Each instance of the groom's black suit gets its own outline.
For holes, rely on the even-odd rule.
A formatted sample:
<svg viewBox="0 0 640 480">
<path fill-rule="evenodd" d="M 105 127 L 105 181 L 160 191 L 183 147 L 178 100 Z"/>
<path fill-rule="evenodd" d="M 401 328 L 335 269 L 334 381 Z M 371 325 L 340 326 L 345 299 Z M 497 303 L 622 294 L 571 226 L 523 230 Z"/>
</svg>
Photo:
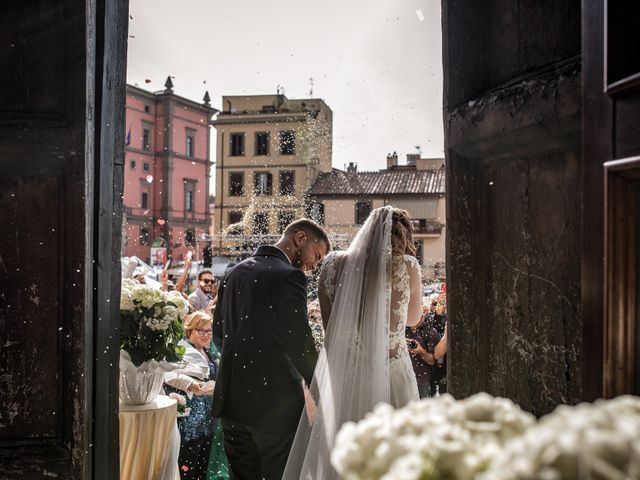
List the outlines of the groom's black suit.
<svg viewBox="0 0 640 480">
<path fill-rule="evenodd" d="M 310 384 L 317 357 L 307 317 L 306 276 L 291 264 L 285 254 L 277 247 L 263 246 L 252 256 L 232 268 L 225 276 L 218 292 L 218 303 L 215 313 L 215 323 L 223 326 L 222 355 L 214 393 L 214 415 L 222 418 L 225 440 L 225 448 L 234 478 L 281 478 L 304 404 L 301 380 Z"/>
</svg>

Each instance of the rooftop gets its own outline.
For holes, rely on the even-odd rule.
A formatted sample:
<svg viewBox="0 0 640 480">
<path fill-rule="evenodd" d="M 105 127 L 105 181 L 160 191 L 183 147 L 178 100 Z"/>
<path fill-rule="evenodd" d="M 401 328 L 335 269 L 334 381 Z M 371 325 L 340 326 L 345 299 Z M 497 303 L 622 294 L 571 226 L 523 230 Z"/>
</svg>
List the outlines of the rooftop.
<svg viewBox="0 0 640 480">
<path fill-rule="evenodd" d="M 396 168 L 373 172 L 346 172 L 335 168 L 330 172 L 321 174 L 311 188 L 309 194 L 313 196 L 342 196 L 381 195 L 430 194 L 445 195 L 445 169 L 441 168 L 434 170 L 418 170 L 414 168 Z"/>
</svg>

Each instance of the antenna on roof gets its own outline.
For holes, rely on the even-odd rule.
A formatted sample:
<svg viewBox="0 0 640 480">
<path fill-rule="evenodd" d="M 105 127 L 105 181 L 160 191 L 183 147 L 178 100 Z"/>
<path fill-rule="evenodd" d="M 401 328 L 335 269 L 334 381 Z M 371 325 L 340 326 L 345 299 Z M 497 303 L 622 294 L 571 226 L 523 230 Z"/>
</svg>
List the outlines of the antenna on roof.
<svg viewBox="0 0 640 480">
<path fill-rule="evenodd" d="M 308 93 L 309 97 L 309 98 L 313 98 L 313 91 L 314 81 L 312 77 L 309 78 L 310 88 Z"/>
</svg>

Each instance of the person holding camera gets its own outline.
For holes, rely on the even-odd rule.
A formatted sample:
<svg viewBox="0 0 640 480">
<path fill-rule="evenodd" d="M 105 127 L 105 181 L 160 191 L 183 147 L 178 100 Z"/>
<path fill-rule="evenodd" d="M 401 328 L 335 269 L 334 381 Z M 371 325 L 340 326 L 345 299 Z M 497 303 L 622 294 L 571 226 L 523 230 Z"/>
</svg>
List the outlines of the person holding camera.
<svg viewBox="0 0 640 480">
<path fill-rule="evenodd" d="M 442 394 L 447 392 L 446 372 L 447 370 L 446 355 L 448 347 L 447 322 L 444 302 L 437 304 L 432 315 L 432 324 L 430 330 L 429 340 L 427 343 L 427 350 L 433 352 L 434 359 L 435 361 L 431 368 L 431 373 L 430 380 L 431 386 L 430 390 L 434 396 L 436 392 Z"/>
<path fill-rule="evenodd" d="M 431 329 L 431 325 L 429 321 L 431 315 L 427 307 L 423 307 L 423 315 L 419 322 L 414 326 L 405 328 L 405 335 L 409 352 L 417 382 L 419 395 L 422 398 L 430 397 L 435 393 L 431 391 L 431 365 L 434 365 L 436 361 L 433 353 L 427 351 L 427 347 L 429 340 L 429 334 Z"/>
</svg>

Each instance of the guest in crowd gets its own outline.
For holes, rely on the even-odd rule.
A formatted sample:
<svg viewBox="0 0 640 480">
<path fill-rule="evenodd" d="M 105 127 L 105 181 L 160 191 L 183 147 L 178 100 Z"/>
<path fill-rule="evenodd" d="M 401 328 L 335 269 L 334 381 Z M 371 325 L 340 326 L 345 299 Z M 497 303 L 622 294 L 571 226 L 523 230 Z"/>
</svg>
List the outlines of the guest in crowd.
<svg viewBox="0 0 640 480">
<path fill-rule="evenodd" d="M 192 252 L 188 251 L 185 257 L 183 268 L 183 272 L 174 284 L 170 279 L 167 271 L 169 264 L 166 265 L 165 269 L 160 273 L 159 277 L 161 284 L 161 289 L 168 291 L 179 291 L 185 298 L 189 298 L 185 295 L 184 290 L 190 272 L 192 261 L 191 262 Z"/>
<path fill-rule="evenodd" d="M 447 325 L 445 301 L 442 297 L 435 308 L 428 347 L 428 350 L 432 351 L 434 356 L 435 362 L 431 369 L 431 375 L 430 382 L 432 392 L 435 396 L 436 388 L 439 394 L 447 393 L 446 371 L 447 369 L 446 355 L 448 346 Z"/>
<path fill-rule="evenodd" d="M 417 381 L 420 398 L 432 397 L 436 393 L 431 390 L 431 368 L 436 362 L 433 353 L 428 351 L 429 333 L 430 335 L 432 315 L 429 310 L 428 305 L 423 305 L 423 314 L 418 324 L 411 327 L 406 327 L 405 334 L 412 364 Z"/>
<path fill-rule="evenodd" d="M 218 289 L 217 283 L 212 272 L 208 270 L 203 270 L 198 275 L 198 287 L 188 298 L 193 310 L 200 310 L 204 311 L 208 309 L 207 313 L 211 314 L 216 301 Z"/>
<path fill-rule="evenodd" d="M 217 373 L 219 354 L 215 346 L 211 344 L 212 332 L 212 317 L 204 312 L 198 311 L 188 316 L 184 324 L 185 338 L 178 343 L 186 349 L 182 363 L 176 364 L 177 369 L 165 374 L 166 391 L 187 394 L 187 405 L 191 410 L 189 415 L 178 419 L 178 426 L 181 437 L 179 464 L 182 480 L 216 480 L 229 478 L 228 467 L 225 455 L 220 421 L 212 416 L 213 404 L 213 382 Z"/>
</svg>

